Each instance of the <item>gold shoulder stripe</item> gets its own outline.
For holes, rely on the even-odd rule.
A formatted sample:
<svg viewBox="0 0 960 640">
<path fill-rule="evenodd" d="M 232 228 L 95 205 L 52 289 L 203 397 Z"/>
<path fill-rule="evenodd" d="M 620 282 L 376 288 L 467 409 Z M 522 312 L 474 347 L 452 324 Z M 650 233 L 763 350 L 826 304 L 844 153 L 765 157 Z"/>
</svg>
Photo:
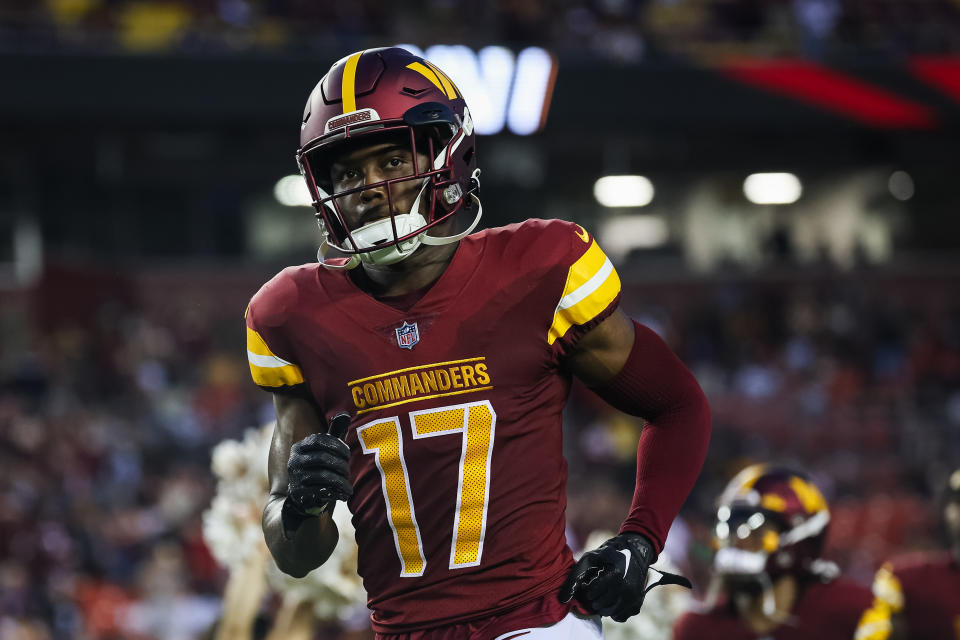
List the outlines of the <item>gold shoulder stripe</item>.
<svg viewBox="0 0 960 640">
<path fill-rule="evenodd" d="M 892 567 L 889 563 L 885 563 L 876 573 L 872 587 L 873 594 L 879 600 L 883 602 L 895 613 L 903 610 L 905 604 L 903 590 L 899 580 L 893 572 Z"/>
<path fill-rule="evenodd" d="M 437 75 L 443 85 L 443 89 L 449 99 L 456 99 L 458 92 L 455 86 L 448 76 L 440 69 L 435 65 L 428 61 L 425 62 Z"/>
<path fill-rule="evenodd" d="M 892 613 L 890 607 L 879 599 L 875 599 L 873 605 L 863 613 L 859 621 L 854 636 L 854 640 L 887 640 L 892 635 Z"/>
<path fill-rule="evenodd" d="M 574 325 L 581 325 L 587 323 L 609 306 L 620 292 L 621 284 L 618 276 L 612 264 L 594 241 L 587 250 L 569 269 L 564 289 L 547 336 L 548 344 L 552 345 L 557 339 L 561 337 Z"/>
<path fill-rule="evenodd" d="M 341 95 L 343 107 L 343 113 L 349 113 L 357 110 L 355 90 L 356 71 L 360 57 L 365 52 L 361 51 L 352 55 L 346 60 L 343 71 Z"/>
<path fill-rule="evenodd" d="M 260 386 L 271 387 L 291 386 L 305 382 L 302 373 L 298 366 L 274 355 L 259 333 L 247 326 L 247 348 L 248 360 L 254 382 Z"/>
</svg>

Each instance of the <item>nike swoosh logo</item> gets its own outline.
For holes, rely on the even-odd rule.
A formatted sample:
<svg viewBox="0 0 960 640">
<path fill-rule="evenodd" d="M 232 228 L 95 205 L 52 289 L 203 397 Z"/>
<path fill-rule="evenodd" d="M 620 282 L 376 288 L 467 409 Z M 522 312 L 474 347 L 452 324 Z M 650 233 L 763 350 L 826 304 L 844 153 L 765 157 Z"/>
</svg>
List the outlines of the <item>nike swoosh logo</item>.
<svg viewBox="0 0 960 640">
<path fill-rule="evenodd" d="M 577 228 L 575 232 L 578 236 L 582 240 L 586 243 L 590 242 L 589 241 L 589 235 L 580 225 L 576 225 Z"/>
<path fill-rule="evenodd" d="M 505 634 L 497 637 L 495 640 L 509 640 L 530 634 L 532 630 L 526 630 L 518 633 L 508 632 L 509 635 Z"/>
<path fill-rule="evenodd" d="M 630 566 L 631 554 L 629 550 L 625 549 L 620 549 L 619 552 L 624 555 L 626 563 L 625 566 L 625 570 L 623 575 L 623 579 L 625 580 Z"/>
</svg>

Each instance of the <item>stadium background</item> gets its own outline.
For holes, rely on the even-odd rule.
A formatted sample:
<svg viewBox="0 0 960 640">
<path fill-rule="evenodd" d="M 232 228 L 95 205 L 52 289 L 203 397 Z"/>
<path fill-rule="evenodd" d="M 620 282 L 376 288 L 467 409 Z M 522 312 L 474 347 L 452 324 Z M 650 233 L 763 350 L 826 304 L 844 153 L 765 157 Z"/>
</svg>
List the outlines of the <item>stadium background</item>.
<svg viewBox="0 0 960 640">
<path fill-rule="evenodd" d="M 479 140 L 486 227 L 534 217 L 563 217 L 593 230 L 615 260 L 625 287 L 625 310 L 657 330 L 696 373 L 711 401 L 715 429 L 705 470 L 670 540 L 675 562 L 704 587 L 715 496 L 728 477 L 750 460 L 793 460 L 810 470 L 832 503 L 831 557 L 862 583 L 891 552 L 938 545 L 934 489 L 960 460 L 960 205 L 956 190 L 960 144 L 960 4 L 955 0 L 534 0 L 317 3 L 298 0 L 7 0 L 0 10 L 0 636 L 36 638 L 199 638 L 216 613 L 225 578 L 203 543 L 200 522 L 214 492 L 211 446 L 271 418 L 270 398 L 250 384 L 242 346 L 242 314 L 248 297 L 281 266 L 313 260 L 317 241 L 309 208 L 279 204 L 277 182 L 295 171 L 297 123 L 305 96 L 330 63 L 352 50 L 386 44 L 461 45 L 474 54 L 495 45 L 516 54 L 534 45 L 550 52 L 552 63 L 542 131 L 520 136 L 508 128 Z M 576 545 L 594 528 L 615 528 L 628 509 L 639 426 L 577 388 L 567 414 L 570 532 Z M 647 206 L 605 207 L 594 197 L 595 181 L 605 175 L 644 175 L 655 190 Z M 743 180 L 755 172 L 792 172 L 803 186 L 792 204 L 753 204 L 744 195 Z M 121 614 L 131 606 L 161 614 L 175 607 L 186 631 L 161 622 L 130 630 Z"/>
</svg>

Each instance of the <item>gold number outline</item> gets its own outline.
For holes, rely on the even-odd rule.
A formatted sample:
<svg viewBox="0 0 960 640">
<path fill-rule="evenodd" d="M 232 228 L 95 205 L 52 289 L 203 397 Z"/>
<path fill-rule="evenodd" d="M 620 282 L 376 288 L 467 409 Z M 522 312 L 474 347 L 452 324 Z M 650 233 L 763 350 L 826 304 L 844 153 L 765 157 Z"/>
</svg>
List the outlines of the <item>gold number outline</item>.
<svg viewBox="0 0 960 640">
<path fill-rule="evenodd" d="M 482 401 L 416 411 L 408 413 L 413 437 L 417 439 L 461 433 L 462 445 L 458 473 L 458 488 L 451 543 L 451 552 L 448 568 L 455 569 L 478 566 L 481 562 L 486 529 L 489 502 L 490 472 L 497 415 L 489 401 Z M 357 428 L 358 439 L 364 454 L 373 454 L 381 479 L 381 488 L 387 513 L 387 519 L 392 531 L 396 551 L 401 564 L 400 577 L 418 577 L 423 575 L 427 565 L 418 523 L 416 519 L 408 471 L 404 455 L 402 427 L 398 415 L 367 423 Z M 481 523 L 475 561 L 456 562 L 458 539 L 461 529 L 463 485 L 470 438 L 469 422 L 472 408 L 483 406 L 489 413 L 489 433 L 484 464 L 485 476 Z M 410 514 L 409 522 L 400 523 L 412 527 L 416 537 L 416 558 L 405 558 L 398 528 L 394 519 L 395 510 L 390 497 L 388 471 L 384 469 L 381 454 L 383 445 L 369 446 L 363 434 L 372 428 L 384 424 L 394 426 L 390 436 L 396 435 L 395 443 L 403 481 L 404 498 Z M 458 427 L 427 433 L 418 433 L 416 416 L 449 412 L 463 410 L 463 424 Z M 419 559 L 419 570 L 407 570 L 408 559 L 415 567 Z"/>
<path fill-rule="evenodd" d="M 416 518 L 409 479 L 409 475 L 403 453 L 403 435 L 398 415 L 392 417 L 376 420 L 357 428 L 357 435 L 364 454 L 373 454 L 375 463 L 381 476 L 381 489 L 387 514 L 387 519 L 392 531 L 396 552 L 401 564 L 400 577 L 421 577 L 426 570 L 427 562 L 423 552 L 423 545 L 418 524 Z M 382 445 L 368 447 L 363 433 L 379 425 L 388 423 L 392 424 L 397 439 L 396 443 L 405 491 L 406 505 L 409 510 L 410 524 L 416 537 L 416 550 L 419 556 L 419 570 L 407 570 L 407 560 L 401 547 L 400 532 L 397 527 L 394 518 L 394 508 L 389 493 L 389 480 L 381 460 Z M 416 565 L 415 559 L 411 564 Z"/>
<path fill-rule="evenodd" d="M 489 503 L 490 473 L 496 426 L 496 413 L 489 401 L 481 401 L 409 412 L 413 438 L 419 439 L 459 433 L 461 437 L 461 455 L 458 467 L 458 482 L 456 504 L 452 532 L 450 557 L 448 569 L 456 569 L 477 566 L 481 563 L 485 536 Z M 482 507 L 475 560 L 457 562 L 457 555 L 470 552 L 459 547 L 461 542 L 464 487 L 467 459 L 471 442 L 470 434 L 471 410 L 483 406 L 489 413 L 489 424 L 484 461 L 484 483 Z M 417 416 L 459 411 L 463 410 L 463 419 L 461 427 L 426 433 L 421 433 L 417 421 Z"/>
</svg>

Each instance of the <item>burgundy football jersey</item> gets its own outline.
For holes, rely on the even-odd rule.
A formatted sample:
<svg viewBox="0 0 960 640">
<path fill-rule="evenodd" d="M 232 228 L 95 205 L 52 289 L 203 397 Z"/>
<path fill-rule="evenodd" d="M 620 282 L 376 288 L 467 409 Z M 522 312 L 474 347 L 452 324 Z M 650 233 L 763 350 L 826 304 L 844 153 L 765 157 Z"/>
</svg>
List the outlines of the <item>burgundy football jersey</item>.
<svg viewBox="0 0 960 640">
<path fill-rule="evenodd" d="M 891 633 L 890 618 L 894 613 L 902 616 L 910 640 L 960 640 L 960 567 L 948 552 L 911 554 L 885 564 L 877 573 L 873 587 L 875 598 L 872 608 L 863 616 L 860 635 L 865 640 L 885 640 Z"/>
<path fill-rule="evenodd" d="M 850 581 L 839 579 L 826 584 L 818 582 L 812 583 L 805 588 L 795 606 L 790 619 L 766 634 L 758 634 L 748 628 L 737 615 L 732 604 L 726 604 L 704 613 L 688 612 L 678 620 L 674 627 L 673 640 L 852 640 L 861 614 L 871 601 L 871 594 L 869 590 Z"/>
<path fill-rule="evenodd" d="M 598 245 L 580 226 L 562 221 L 533 220 L 465 237 L 441 278 L 407 312 L 380 302 L 359 289 L 345 272 L 329 271 L 316 264 L 287 268 L 256 293 L 247 312 L 248 354 L 256 384 L 277 391 L 292 387 L 308 390 L 328 418 L 345 409 L 354 416 L 346 440 L 351 450 L 350 471 L 355 493 L 349 502 L 359 547 L 359 571 L 367 590 L 375 631 L 401 632 L 493 615 L 557 590 L 573 560 L 564 538 L 566 463 L 561 452 L 561 413 L 569 392 L 570 377 L 561 367 L 561 358 L 583 334 L 613 312 L 619 300 L 620 279 Z"/>
</svg>

